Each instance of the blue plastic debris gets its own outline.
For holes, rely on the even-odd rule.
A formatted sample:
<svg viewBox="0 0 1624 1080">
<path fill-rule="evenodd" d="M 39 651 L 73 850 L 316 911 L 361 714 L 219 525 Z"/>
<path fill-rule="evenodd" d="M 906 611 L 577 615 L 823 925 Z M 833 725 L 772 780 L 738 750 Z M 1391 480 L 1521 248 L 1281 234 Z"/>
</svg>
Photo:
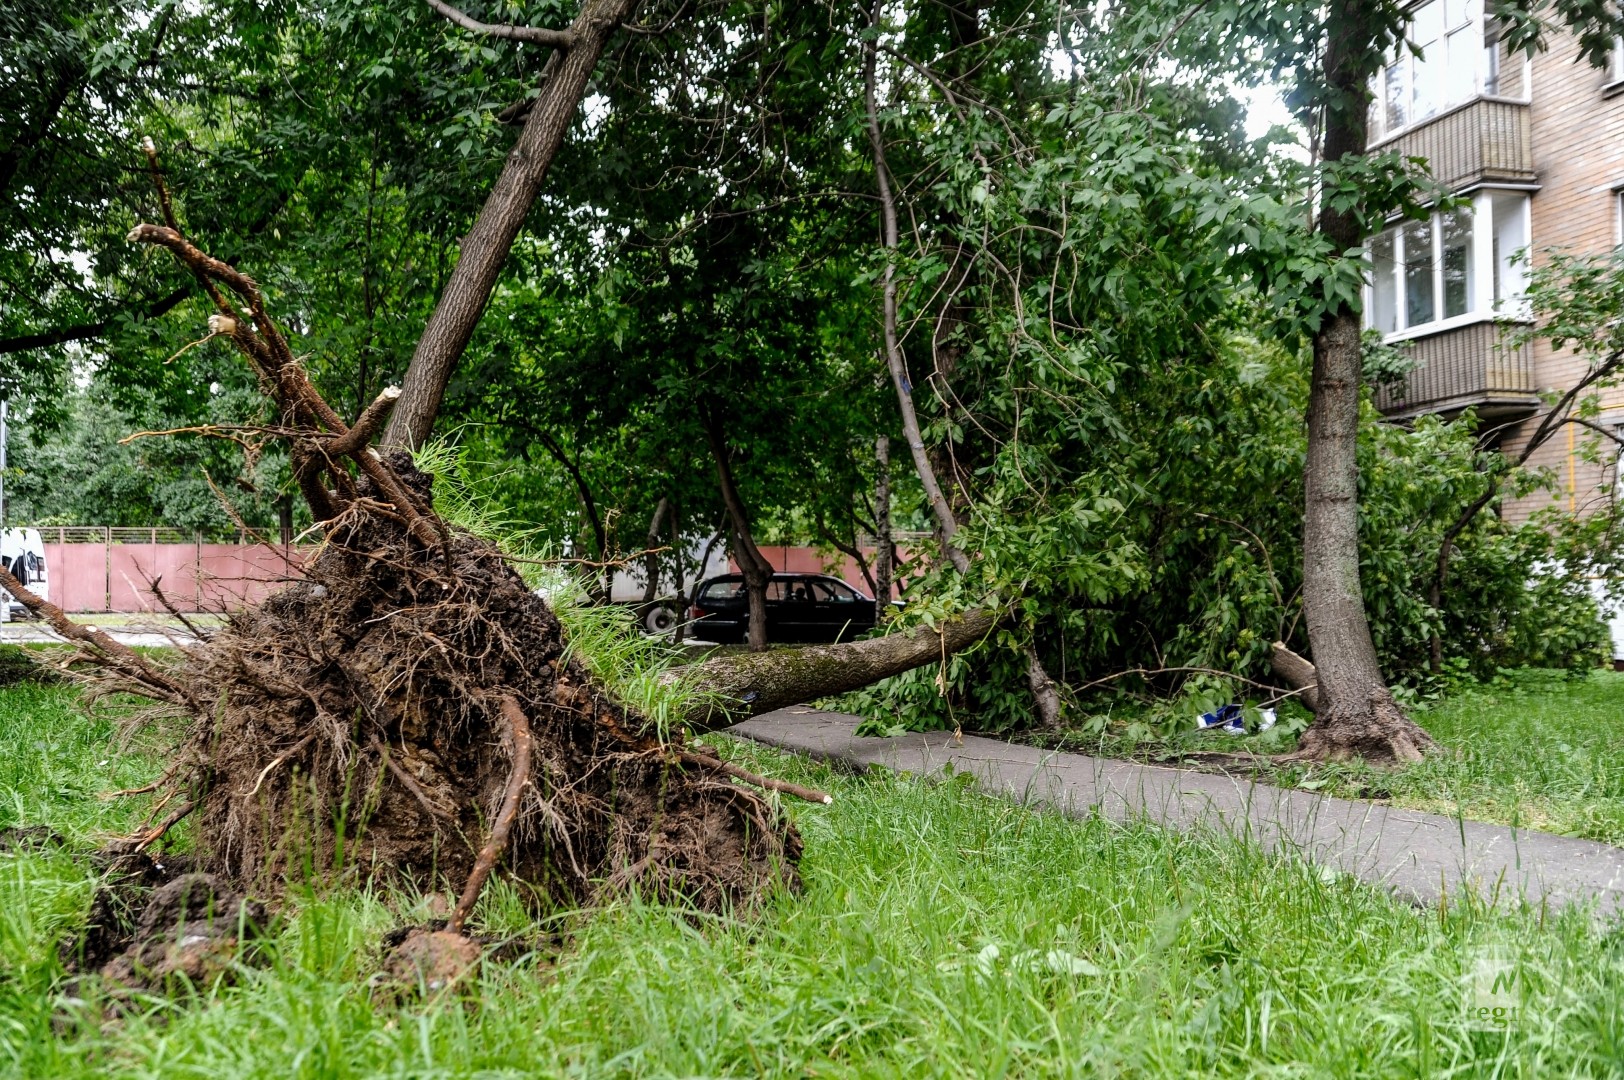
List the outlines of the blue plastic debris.
<svg viewBox="0 0 1624 1080">
<path fill-rule="evenodd" d="M 1221 706 L 1213 712 L 1203 713 L 1197 719 L 1197 730 L 1222 729 L 1225 733 L 1244 734 L 1245 730 L 1241 704 L 1232 703 Z"/>
</svg>

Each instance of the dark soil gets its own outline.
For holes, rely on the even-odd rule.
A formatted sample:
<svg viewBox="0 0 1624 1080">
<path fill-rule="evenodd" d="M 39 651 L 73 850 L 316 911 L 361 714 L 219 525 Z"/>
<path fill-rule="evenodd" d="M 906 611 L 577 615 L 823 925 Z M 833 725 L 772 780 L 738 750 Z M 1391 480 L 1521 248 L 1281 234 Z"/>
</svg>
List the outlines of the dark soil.
<svg viewBox="0 0 1624 1080">
<path fill-rule="evenodd" d="M 259 936 L 267 924 L 265 906 L 240 894 L 210 874 L 186 873 L 153 890 L 123 949 L 96 967 L 102 977 L 119 985 L 161 987 L 183 980 L 199 986 L 232 975 L 242 942 Z M 117 941 L 110 935 L 101 944 L 103 949 Z M 91 943 L 87 940 L 84 963 L 90 960 Z"/>
<path fill-rule="evenodd" d="M 603 690 L 576 659 L 565 659 L 561 625 L 492 544 L 469 535 L 451 535 L 441 547 L 421 544 L 361 479 L 347 510 L 328 525 L 325 540 L 296 581 L 238 616 L 190 653 L 180 678 L 197 703 L 180 779 L 194 792 L 198 868 L 264 896 L 292 878 L 407 877 L 430 887 L 462 885 L 491 827 L 512 767 L 511 734 L 501 712 L 502 697 L 511 694 L 527 717 L 534 740 L 531 768 L 503 864 L 535 904 L 590 903 L 602 889 L 632 885 L 713 911 L 752 901 L 775 886 L 795 883 L 800 837 L 770 803 L 704 762 L 678 761 L 674 750 Z M 427 507 L 433 483 L 402 454 L 387 461 Z"/>
</svg>

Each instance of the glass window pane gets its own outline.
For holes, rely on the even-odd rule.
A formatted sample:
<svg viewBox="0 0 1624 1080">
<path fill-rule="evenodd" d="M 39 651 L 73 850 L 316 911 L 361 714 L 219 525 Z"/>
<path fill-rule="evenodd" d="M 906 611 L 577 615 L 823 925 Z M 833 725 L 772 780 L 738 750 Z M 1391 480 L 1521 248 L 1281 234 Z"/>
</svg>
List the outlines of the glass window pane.
<svg viewBox="0 0 1624 1080">
<path fill-rule="evenodd" d="M 1471 18 L 1471 7 L 1467 0 L 1443 0 L 1443 24 L 1445 30 L 1455 30 L 1468 23 Z"/>
<path fill-rule="evenodd" d="M 1367 326 L 1383 333 L 1391 333 L 1397 330 L 1398 291 L 1394 253 L 1395 232 L 1387 231 L 1373 237 L 1370 243 L 1371 269 L 1371 306 L 1367 314 Z"/>
<path fill-rule="evenodd" d="M 1526 196 L 1518 194 L 1495 195 L 1491 203 L 1493 222 L 1493 260 L 1495 268 L 1494 297 L 1497 306 L 1513 303 L 1521 298 L 1526 282 L 1527 266 L 1526 261 L 1513 262 L 1514 256 L 1528 245 L 1524 216 Z"/>
<path fill-rule="evenodd" d="M 1389 65 L 1385 71 L 1386 130 L 1390 131 L 1403 126 L 1409 121 L 1408 97 L 1404 78 L 1406 59 L 1401 57 L 1398 61 Z"/>
<path fill-rule="evenodd" d="M 1442 230 L 1444 317 L 1451 317 L 1465 314 L 1476 307 L 1475 284 L 1473 280 L 1473 219 L 1469 209 L 1444 215 L 1441 219 Z"/>
<path fill-rule="evenodd" d="M 1444 44 L 1441 40 L 1427 44 L 1423 57 L 1412 58 L 1411 86 L 1411 120 L 1418 121 L 1431 116 L 1439 109 L 1440 85 L 1445 65 Z"/>
<path fill-rule="evenodd" d="M 713 582 L 705 586 L 701 594 L 701 599 L 708 600 L 727 600 L 736 598 L 744 595 L 744 583 L 740 580 L 723 580 Z"/>
<path fill-rule="evenodd" d="M 1470 26 L 1449 35 L 1445 44 L 1446 61 L 1441 74 L 1443 79 L 1441 107 L 1446 107 L 1462 103 L 1472 98 L 1476 94 L 1477 65 L 1482 53 L 1482 36 L 1475 27 Z"/>
<path fill-rule="evenodd" d="M 1424 47 L 1436 41 L 1442 36 L 1443 26 L 1444 4 L 1443 0 L 1434 0 L 1415 9 L 1408 39 L 1418 45 Z"/>
<path fill-rule="evenodd" d="M 1432 227 L 1430 221 L 1407 223 L 1403 228 L 1404 265 L 1403 269 L 1406 327 L 1413 327 L 1434 321 L 1435 309 L 1432 268 Z"/>
</svg>

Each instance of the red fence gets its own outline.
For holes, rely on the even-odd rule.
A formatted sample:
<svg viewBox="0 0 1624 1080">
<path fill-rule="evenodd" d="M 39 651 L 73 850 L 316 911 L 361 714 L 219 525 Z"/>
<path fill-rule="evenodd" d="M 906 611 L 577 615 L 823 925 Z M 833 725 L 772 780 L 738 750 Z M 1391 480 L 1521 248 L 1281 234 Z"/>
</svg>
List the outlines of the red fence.
<svg viewBox="0 0 1624 1080">
<path fill-rule="evenodd" d="M 165 596 L 181 611 L 215 611 L 232 609 L 263 598 L 286 580 L 297 576 L 298 550 L 262 544 L 179 542 L 174 530 L 79 528 L 42 529 L 52 601 L 72 612 L 132 612 L 161 611 L 163 607 L 151 590 L 151 582 L 158 581 Z"/>
</svg>

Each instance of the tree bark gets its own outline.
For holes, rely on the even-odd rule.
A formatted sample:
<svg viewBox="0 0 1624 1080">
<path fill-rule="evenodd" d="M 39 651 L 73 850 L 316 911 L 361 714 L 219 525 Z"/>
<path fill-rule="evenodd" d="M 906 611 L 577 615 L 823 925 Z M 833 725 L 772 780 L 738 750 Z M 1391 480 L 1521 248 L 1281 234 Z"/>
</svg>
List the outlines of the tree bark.
<svg viewBox="0 0 1624 1080">
<path fill-rule="evenodd" d="M 748 646 L 751 652 L 765 652 L 768 648 L 766 600 L 766 589 L 771 580 L 773 568 L 754 542 L 747 510 L 740 495 L 731 469 L 727 447 L 714 415 L 707 409 L 704 414 L 704 424 L 716 464 L 720 493 L 727 511 L 734 537 L 734 552 L 746 585 L 749 615 Z"/>
<path fill-rule="evenodd" d="M 1390 695 L 1380 670 L 1364 606 L 1359 568 L 1357 443 L 1361 379 L 1361 318 L 1352 305 L 1345 303 L 1326 315 L 1314 339 L 1305 481 L 1303 604 L 1321 706 L 1314 724 L 1302 735 L 1296 756 L 1315 760 L 1360 757 L 1382 762 L 1415 760 L 1436 744 L 1404 714 Z M 1368 92 L 1358 60 L 1373 38 L 1374 17 L 1369 0 L 1329 6 L 1325 68 L 1333 99 L 1325 110 L 1325 161 L 1332 163 L 1364 153 Z M 1328 190 L 1316 226 L 1339 253 L 1358 248 L 1364 241 L 1356 214 L 1332 207 Z"/>
<path fill-rule="evenodd" d="M 1272 643 L 1270 657 L 1272 670 L 1289 687 L 1297 692 L 1298 700 L 1311 712 L 1319 712 L 1319 696 L 1317 691 L 1318 675 L 1313 664 L 1287 647 L 1282 641 Z"/>
<path fill-rule="evenodd" d="M 430 433 L 452 373 L 482 315 L 499 274 L 572 121 L 589 80 L 611 35 L 635 10 L 638 0 L 585 0 L 569 31 L 571 44 L 549 76 L 474 225 L 461 244 L 459 258 L 418 343 L 402 384 L 403 393 L 382 439 L 384 446 L 413 448 L 421 444 Z"/>
<path fill-rule="evenodd" d="M 876 527 L 875 588 L 876 626 L 881 625 L 888 616 L 892 599 L 894 566 L 891 533 L 889 437 L 882 435 L 876 438 L 877 479 L 874 511 Z"/>
<path fill-rule="evenodd" d="M 693 686 L 699 690 L 694 703 L 680 719 L 696 732 L 720 730 L 766 712 L 860 688 L 910 669 L 938 661 L 984 638 L 996 626 L 997 614 L 979 609 L 944 622 L 938 631 L 921 625 L 901 633 L 842 644 L 716 657 L 687 669 L 679 668 L 664 676 L 667 683 Z"/>
</svg>

